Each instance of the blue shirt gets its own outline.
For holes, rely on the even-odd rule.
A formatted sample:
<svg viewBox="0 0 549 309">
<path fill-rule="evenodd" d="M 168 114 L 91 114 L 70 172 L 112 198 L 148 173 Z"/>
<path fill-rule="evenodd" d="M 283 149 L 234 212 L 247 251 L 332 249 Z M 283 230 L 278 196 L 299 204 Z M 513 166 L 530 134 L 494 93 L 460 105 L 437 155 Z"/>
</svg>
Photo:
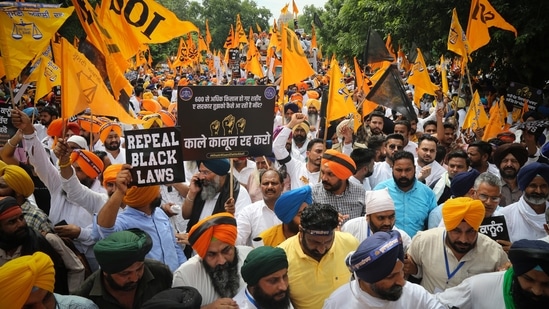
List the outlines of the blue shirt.
<svg viewBox="0 0 549 309">
<path fill-rule="evenodd" d="M 405 192 L 400 189 L 395 182 L 394 179 L 388 179 L 378 184 L 373 190 L 378 190 L 388 188 L 389 193 L 395 204 L 395 213 L 396 221 L 395 225 L 406 232 L 411 238 L 419 231 L 424 230 L 426 225 L 429 214 L 433 209 L 437 207 L 436 200 L 436 196 L 430 188 L 416 179 L 413 186 L 409 191 Z"/>
<path fill-rule="evenodd" d="M 164 211 L 155 208 L 152 214 L 148 215 L 143 212 L 128 206 L 123 211 L 119 213 L 114 226 L 110 228 L 106 228 L 102 227 L 97 224 L 97 214 L 94 218 L 93 235 L 95 240 L 103 239 L 115 232 L 125 230 L 132 228 L 138 228 L 148 233 L 152 239 L 153 245 L 151 250 L 145 257 L 162 262 L 168 266 L 173 273 L 181 264 L 187 260 L 181 248 L 177 243 L 168 217 Z"/>
</svg>

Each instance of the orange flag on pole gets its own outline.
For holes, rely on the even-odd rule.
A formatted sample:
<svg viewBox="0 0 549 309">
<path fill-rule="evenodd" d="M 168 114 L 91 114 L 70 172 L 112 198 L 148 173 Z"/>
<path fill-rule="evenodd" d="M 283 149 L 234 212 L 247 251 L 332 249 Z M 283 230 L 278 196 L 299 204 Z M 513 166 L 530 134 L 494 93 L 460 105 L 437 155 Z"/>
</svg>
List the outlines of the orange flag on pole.
<svg viewBox="0 0 549 309">
<path fill-rule="evenodd" d="M 517 30 L 500 15 L 487 0 L 472 0 L 471 5 L 466 37 L 467 37 L 470 49 L 469 52 L 470 53 L 486 45 L 491 40 L 488 28 L 494 27 L 513 32 L 517 37 Z"/>
<path fill-rule="evenodd" d="M 337 60 L 333 57 L 331 61 L 329 74 L 330 78 L 329 90 L 327 107 L 326 118 L 327 124 L 334 120 L 347 116 L 350 114 L 358 114 L 352 98 L 352 94 L 348 89 L 343 79 L 343 75 L 341 71 Z"/>
<path fill-rule="evenodd" d="M 469 44 L 466 36 L 459 22 L 456 9 L 454 8 L 452 12 L 452 18 L 451 25 L 448 37 L 447 48 L 451 51 L 461 56 L 463 60 L 463 64 L 467 63 L 469 56 Z"/>
<path fill-rule="evenodd" d="M 283 94 L 289 85 L 297 83 L 307 78 L 315 73 L 309 63 L 297 37 L 293 31 L 285 26 L 281 27 L 282 44 L 281 48 L 282 52 L 282 78 L 280 86 L 281 98 L 283 98 Z"/>
<path fill-rule="evenodd" d="M 479 128 L 482 128 L 486 126 L 488 122 L 488 117 L 484 109 L 484 107 L 480 100 L 480 96 L 476 90 L 474 94 L 469 108 L 466 114 L 465 119 L 463 125 L 463 129 L 467 129 L 470 128 L 474 131 Z"/>
</svg>

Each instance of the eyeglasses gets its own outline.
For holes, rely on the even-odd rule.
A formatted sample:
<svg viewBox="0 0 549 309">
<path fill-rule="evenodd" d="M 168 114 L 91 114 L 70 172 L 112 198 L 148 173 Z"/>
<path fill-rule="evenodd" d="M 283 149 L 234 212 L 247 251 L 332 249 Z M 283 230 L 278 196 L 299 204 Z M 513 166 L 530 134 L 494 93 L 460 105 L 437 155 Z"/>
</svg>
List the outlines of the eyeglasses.
<svg viewBox="0 0 549 309">
<path fill-rule="evenodd" d="M 493 202 L 499 203 L 501 199 L 501 197 L 499 196 L 490 196 L 483 194 L 478 194 L 479 201 L 480 200 L 484 202 L 488 200 L 489 199 Z"/>
<path fill-rule="evenodd" d="M 396 148 L 398 150 L 402 150 L 404 147 L 403 146 L 395 145 L 396 144 L 392 144 L 387 146 L 391 149 L 395 149 Z"/>
</svg>

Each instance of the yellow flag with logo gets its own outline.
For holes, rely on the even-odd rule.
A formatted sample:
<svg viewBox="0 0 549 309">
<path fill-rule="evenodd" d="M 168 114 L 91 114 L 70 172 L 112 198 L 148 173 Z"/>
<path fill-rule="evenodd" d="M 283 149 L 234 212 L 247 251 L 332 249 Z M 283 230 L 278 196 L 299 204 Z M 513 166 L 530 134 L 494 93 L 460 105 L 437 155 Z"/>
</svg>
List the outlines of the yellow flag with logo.
<svg viewBox="0 0 549 309">
<path fill-rule="evenodd" d="M 235 37 L 237 42 L 247 44 L 248 42 L 248 40 L 244 29 L 242 24 L 241 19 L 239 14 L 237 14 L 236 26 L 235 33 Z"/>
<path fill-rule="evenodd" d="M 62 86 L 61 90 L 62 106 L 61 110 L 63 118 L 68 118 L 77 114 L 89 107 L 94 115 L 109 116 L 118 118 L 120 122 L 130 124 L 138 124 L 143 122 L 131 116 L 130 116 L 114 98 L 105 85 L 102 78 L 97 69 L 86 57 L 72 46 L 65 38 L 61 38 L 60 47 L 59 51 L 60 55 L 55 55 L 56 59 L 61 59 L 61 65 Z"/>
<path fill-rule="evenodd" d="M 73 7 L 66 8 L 52 7 L 31 8 L 17 7 L 3 7 L 0 11 L 0 48 L 3 59 L 7 80 L 14 80 L 36 55 L 43 51 L 59 28 L 72 13 L 74 9 Z"/>
<path fill-rule="evenodd" d="M 454 8 L 452 12 L 452 16 L 451 25 L 448 37 L 447 45 L 448 50 L 452 51 L 462 57 L 466 63 L 469 56 L 469 44 L 466 36 L 459 22 L 456 9 Z"/>
<path fill-rule="evenodd" d="M 257 76 L 261 78 L 264 76 L 262 67 L 260 61 L 260 57 L 259 52 L 257 48 L 253 39 L 253 32 L 252 27 L 249 29 L 250 35 L 248 45 L 247 57 L 246 55 L 247 61 L 245 66 L 245 70 L 252 73 Z"/>
<path fill-rule="evenodd" d="M 517 31 L 514 26 L 507 22 L 493 7 L 487 0 L 472 0 L 471 3 L 470 13 L 468 23 L 466 36 L 468 40 L 470 49 L 469 52 L 470 53 L 486 45 L 491 40 L 488 28 L 494 27 L 513 32 L 517 37 Z"/>
<path fill-rule="evenodd" d="M 61 71 L 59 67 L 49 58 L 43 55 L 41 55 L 33 66 L 35 68 L 28 77 L 28 81 L 35 81 L 36 83 L 35 98 L 41 98 L 46 95 L 51 91 L 54 86 L 61 86 Z"/>
<path fill-rule="evenodd" d="M 500 112 L 499 101 L 498 104 L 493 104 L 489 112 L 489 119 L 485 129 L 484 134 L 482 138 L 483 141 L 487 141 L 493 138 L 497 137 L 498 134 L 501 133 L 505 123 L 501 116 Z"/>
<path fill-rule="evenodd" d="M 487 125 L 488 121 L 488 117 L 481 102 L 480 97 L 476 90 L 474 94 L 469 108 L 466 114 L 465 119 L 463 125 L 463 129 L 467 129 L 470 128 L 474 131 L 479 128 L 483 128 Z"/>
<path fill-rule="evenodd" d="M 334 56 L 331 61 L 329 74 L 330 78 L 329 90 L 327 107 L 326 118 L 327 124 L 334 120 L 347 116 L 350 114 L 356 115 L 357 113 L 352 97 L 352 92 L 347 87 L 343 79 L 343 75 L 337 61 Z"/>
<path fill-rule="evenodd" d="M 417 47 L 417 57 L 415 62 L 412 66 L 407 82 L 415 87 L 414 101 L 419 108 L 419 99 L 416 100 L 416 95 L 419 98 L 425 94 L 435 95 L 435 91 L 439 88 L 432 83 L 422 54 L 420 49 Z"/>
<path fill-rule="evenodd" d="M 293 31 L 284 26 L 281 30 L 282 41 L 281 51 L 282 49 L 282 72 L 281 91 L 285 91 L 290 85 L 295 84 L 302 81 L 315 73 L 309 63 L 297 37 Z"/>
</svg>

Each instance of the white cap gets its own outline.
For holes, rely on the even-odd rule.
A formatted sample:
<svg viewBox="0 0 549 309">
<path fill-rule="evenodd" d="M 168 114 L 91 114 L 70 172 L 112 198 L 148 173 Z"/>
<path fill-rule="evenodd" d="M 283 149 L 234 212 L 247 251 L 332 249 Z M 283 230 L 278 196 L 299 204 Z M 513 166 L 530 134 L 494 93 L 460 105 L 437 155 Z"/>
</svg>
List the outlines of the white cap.
<svg viewBox="0 0 549 309">
<path fill-rule="evenodd" d="M 384 211 L 393 210 L 394 212 L 395 208 L 394 203 L 391 197 L 387 188 L 385 188 L 380 190 L 366 191 L 365 206 L 366 204 L 366 215 L 368 215 Z"/>
</svg>

